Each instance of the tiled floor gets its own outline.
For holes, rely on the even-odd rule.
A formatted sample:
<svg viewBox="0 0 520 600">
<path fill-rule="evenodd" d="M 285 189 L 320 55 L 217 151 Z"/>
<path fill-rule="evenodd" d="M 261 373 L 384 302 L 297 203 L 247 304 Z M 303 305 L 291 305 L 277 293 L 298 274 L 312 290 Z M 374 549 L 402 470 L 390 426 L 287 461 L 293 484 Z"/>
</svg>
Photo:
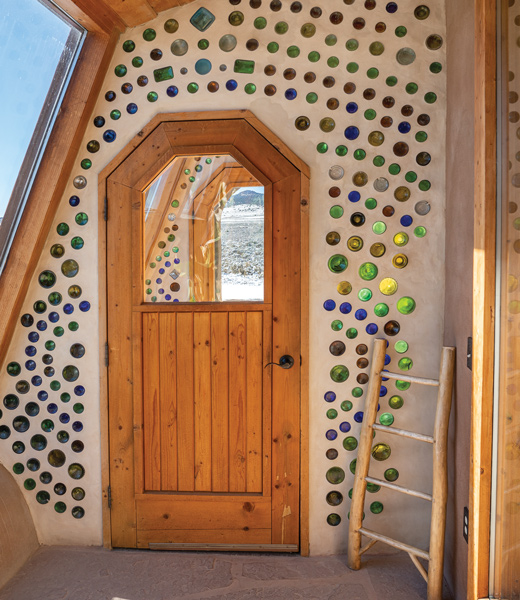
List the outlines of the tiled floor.
<svg viewBox="0 0 520 600">
<path fill-rule="evenodd" d="M 182 598 L 188 600 L 208 599 L 217 600 L 424 600 L 426 596 L 426 585 L 408 557 L 402 553 L 366 555 L 363 568 L 355 573 L 347 568 L 344 556 L 303 558 L 296 555 L 209 553 L 184 553 L 159 551 L 107 550 L 99 548 L 42 547 L 7 585 L 0 590 L 0 600 L 172 600 Z"/>
</svg>

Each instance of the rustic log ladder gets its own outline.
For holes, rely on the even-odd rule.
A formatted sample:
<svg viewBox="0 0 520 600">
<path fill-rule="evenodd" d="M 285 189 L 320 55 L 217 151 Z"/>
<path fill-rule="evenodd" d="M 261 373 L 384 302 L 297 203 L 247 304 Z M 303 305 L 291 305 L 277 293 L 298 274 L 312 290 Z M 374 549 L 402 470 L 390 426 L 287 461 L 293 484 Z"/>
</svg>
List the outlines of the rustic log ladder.
<svg viewBox="0 0 520 600">
<path fill-rule="evenodd" d="M 440 373 L 438 380 L 407 376 L 384 371 L 385 354 L 387 342 L 383 338 L 374 341 L 374 349 L 365 412 L 361 430 L 350 514 L 348 546 L 348 567 L 356 571 L 361 568 L 361 555 L 379 541 L 407 552 L 415 565 L 427 583 L 428 589 L 427 600 L 442 600 L 444 541 L 446 518 L 447 484 L 447 437 L 452 394 L 455 358 L 455 348 L 446 346 L 442 349 Z M 430 546 L 428 552 L 398 541 L 363 527 L 362 523 L 367 482 L 386 488 L 432 502 L 432 511 L 430 533 Z M 432 495 L 400 486 L 368 475 L 372 444 L 374 431 L 379 431 L 433 444 L 433 488 Z M 376 424 L 382 377 L 389 379 L 439 387 L 433 437 L 401 429 Z M 429 561 L 428 573 L 417 558 L 422 558 Z M 361 547 L 362 534 L 371 540 L 365 546 Z"/>
</svg>

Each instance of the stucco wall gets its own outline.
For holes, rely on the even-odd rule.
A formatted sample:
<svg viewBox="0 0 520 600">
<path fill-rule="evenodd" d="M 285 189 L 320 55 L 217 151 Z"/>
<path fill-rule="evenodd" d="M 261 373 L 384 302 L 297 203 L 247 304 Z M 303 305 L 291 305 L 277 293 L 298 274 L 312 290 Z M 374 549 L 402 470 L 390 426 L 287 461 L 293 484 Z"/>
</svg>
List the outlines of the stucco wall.
<svg viewBox="0 0 520 600">
<path fill-rule="evenodd" d="M 467 544 L 463 537 L 463 509 L 469 504 L 470 434 L 471 410 L 471 373 L 466 364 L 466 351 L 467 339 L 472 333 L 472 305 L 473 287 L 472 276 L 473 254 L 474 148 L 474 26 L 473 3 L 469 0 L 447 3 L 447 23 L 450 42 L 447 56 L 448 70 L 448 100 L 446 156 L 447 174 L 446 237 L 446 294 L 444 344 L 457 346 L 456 376 L 449 435 L 449 491 L 446 534 L 448 542 L 446 549 L 445 576 L 456 598 L 465 598 L 467 585 Z"/>
<path fill-rule="evenodd" d="M 412 358 L 414 375 L 437 376 L 443 333 L 445 244 L 444 237 L 445 161 L 445 16 L 443 0 L 429 1 L 430 15 L 422 20 L 413 15 L 418 4 L 409 0 L 393 2 L 322 2 L 320 16 L 310 16 L 312 5 L 304 2 L 300 12 L 292 12 L 287 2 L 278 12 L 265 2 L 257 9 L 243 2 L 237 6 L 218 0 L 209 7 L 216 19 L 203 34 L 188 22 L 202 2 L 163 12 L 156 20 L 122 34 L 69 182 L 20 316 L 27 315 L 16 329 L 0 379 L 2 397 L 12 393 L 19 398 L 18 408 L 4 409 L 0 425 L 9 428 L 9 437 L 0 440 L 0 461 L 9 468 L 20 462 L 25 471 L 16 477 L 32 511 L 41 541 L 47 544 L 101 544 L 101 491 L 98 308 L 98 215 L 97 177 L 100 171 L 156 113 L 248 108 L 311 167 L 310 241 L 311 355 L 310 430 L 311 553 L 335 554 L 346 550 L 348 497 L 353 478 L 349 468 L 357 453 L 342 446 L 346 437 L 355 446 L 364 400 L 366 367 L 357 366 L 359 346 L 366 343 L 370 360 L 372 338 L 384 335 L 384 325 L 394 319 L 399 325 L 399 334 L 388 337 L 390 368 L 397 371 L 400 358 Z M 429 504 L 381 490 L 367 497 L 366 526 L 397 536 L 408 543 L 426 547 L 429 528 Z M 393 415 L 397 426 L 427 433 L 434 427 L 435 391 L 411 388 L 400 393 L 390 381 L 381 400 L 381 411 Z M 389 467 L 400 471 L 399 484 L 431 492 L 431 448 L 377 436 L 392 447 L 390 459 L 373 465 L 373 474 L 381 477 Z M 12 423 L 30 401 L 38 405 L 40 414 L 28 417 L 29 430 L 17 432 Z M 345 255 L 349 264 L 344 273 L 333 273 L 326 264 L 333 254 Z M 347 365 L 351 376 L 343 383 L 335 383 L 329 374 L 334 365 Z M 253 75 L 233 72 L 235 59 L 255 60 Z M 219 39 L 228 33 L 237 37 L 236 49 L 228 53 L 219 49 Z M 173 80 L 155 83 L 153 69 L 173 66 Z M 62 274 L 62 264 L 71 258 L 79 263 L 79 272 L 71 279 Z M 56 448 L 64 453 L 64 466 L 50 467 L 46 455 Z M 174 56 L 169 47 L 176 39 L 186 40 L 189 50 L 184 56 Z M 367 262 L 377 266 L 377 276 L 371 280 L 362 279 L 359 268 Z M 332 484 L 326 476 L 331 466 L 344 469 L 344 482 Z M 398 310 L 399 299 L 413 297 L 416 310 L 406 315 Z M 42 288 L 38 276 L 47 269 L 57 275 L 51 288 Z M 360 252 L 349 251 L 345 242 L 353 235 L 364 239 Z M 343 356 L 332 356 L 328 346 L 337 339 L 347 345 Z M 196 60 L 210 59 L 212 70 L 204 76 L 195 71 Z M 45 435 L 47 447 L 39 452 L 30 446 L 34 434 Z M 41 357 L 52 355 L 55 375 L 44 375 Z M 402 48 L 413 49 L 411 64 L 400 64 L 396 57 Z M 76 381 L 67 381 L 61 371 L 70 364 L 80 370 Z M 244 24 L 233 27 L 227 17 L 236 9 L 244 15 Z M 67 468 L 80 463 L 86 472 L 81 479 L 72 479 Z M 332 490 L 342 493 L 342 503 L 331 507 L 325 498 Z M 395 279 L 398 290 L 390 296 L 382 292 L 386 278 Z M 441 49 L 429 49 L 425 41 L 432 35 L 441 35 Z M 409 259 L 406 268 L 396 268 L 391 260 L 401 252 Z M 31 474 L 25 464 L 33 456 L 42 461 L 40 470 Z M 86 349 L 83 358 L 71 357 L 70 346 L 79 343 Z M 311 125 L 304 132 L 295 128 L 295 120 L 306 115 Z M 173 17 L 180 24 L 176 33 L 165 32 L 164 23 Z M 366 222 L 359 228 L 350 224 L 353 213 L 363 213 Z M 401 409 L 390 408 L 388 400 L 399 394 L 405 403 Z M 325 237 L 334 230 L 342 237 L 338 245 L 330 246 Z M 406 232 L 409 242 L 401 248 L 394 243 L 395 234 Z M 378 258 L 370 253 L 373 243 L 385 245 L 385 253 Z M 57 243 L 66 249 L 62 258 L 54 258 L 49 251 Z M 49 304 L 48 295 L 59 291 L 63 300 L 55 307 Z M 81 298 L 69 298 L 70 285 L 82 286 Z M 15 391 L 18 381 L 27 381 L 30 389 L 25 395 Z M 308 23 L 316 27 L 312 37 L 303 37 L 301 28 Z M 46 484 L 39 481 L 41 471 L 50 471 L 54 481 Z M 85 241 L 82 249 L 71 248 L 71 240 L 79 235 Z M 340 282 L 349 282 L 353 290 L 347 295 L 338 292 Z M 48 305 L 42 314 L 35 313 L 34 303 L 41 299 Z M 16 455 L 12 448 L 15 441 L 25 443 L 25 452 Z M 389 314 L 377 317 L 375 307 L 385 302 Z M 405 340 L 409 351 L 399 354 L 393 344 Z M 72 488 L 82 487 L 85 499 L 71 498 Z M 41 425 L 45 419 L 53 420 L 53 431 L 42 432 Z M 425 167 L 416 160 L 423 151 L 432 159 Z M 150 51 L 156 48 L 164 53 L 159 61 L 150 60 Z M 99 141 L 99 150 L 92 154 L 86 147 L 91 140 Z M 334 119 L 333 131 L 324 131 L 323 118 Z M 79 176 L 86 177 L 86 186 L 78 190 L 73 181 Z M 56 495 L 53 485 L 63 483 L 67 489 L 63 496 Z M 329 213 L 332 206 L 342 207 L 343 215 L 335 218 Z M 333 166 L 343 167 L 338 180 L 330 177 Z M 142 38 L 146 29 L 157 32 L 152 42 Z M 209 81 L 218 82 L 219 90 L 212 94 L 206 87 Z M 275 23 L 287 23 L 287 33 L 276 33 Z M 247 40 L 258 40 L 258 50 L 246 50 Z M 431 210 L 426 214 L 415 206 L 426 200 Z M 268 77 L 263 68 L 270 64 L 276 67 L 276 74 Z M 114 142 L 102 139 L 108 129 L 116 133 Z M 74 453 L 71 442 L 80 440 L 85 448 Z M 127 53 L 122 44 L 131 39 L 136 47 Z M 67 432 L 69 441 L 59 443 L 56 433 Z M 197 47 L 201 38 L 210 41 L 207 51 Z M 267 97 L 265 85 L 275 85 L 276 94 Z M 295 69 L 294 80 L 283 77 L 287 68 Z M 429 124 L 418 125 L 419 115 L 429 115 Z M 149 83 L 141 88 L 136 79 L 145 74 Z M 127 96 L 120 89 L 126 82 L 134 88 Z M 23 489 L 26 479 L 34 479 L 34 489 Z M 143 66 L 132 66 L 135 56 L 143 57 Z M 64 513 L 53 509 L 57 502 L 65 502 Z M 109 102 L 104 95 L 112 89 L 117 97 Z M 236 80 L 237 89 L 227 90 L 226 82 Z M 354 20 L 364 19 L 364 28 L 355 29 Z M 33 375 L 42 376 L 41 386 L 30 381 Z M 133 115 L 126 111 L 130 102 L 138 106 Z M 105 124 L 98 128 L 93 120 L 101 115 Z M 27 360 L 35 360 L 33 372 L 25 366 Z M 85 409 L 80 414 L 72 409 L 80 402 Z M 48 341 L 55 341 L 55 350 L 45 350 Z M 45 400 L 36 397 L 43 389 L 49 394 Z M 400 141 L 409 147 L 398 156 Z M 51 322 L 50 313 L 56 311 L 59 321 Z M 121 112 L 116 121 L 110 115 L 114 109 Z M 255 18 L 266 17 L 264 29 Z"/>
</svg>

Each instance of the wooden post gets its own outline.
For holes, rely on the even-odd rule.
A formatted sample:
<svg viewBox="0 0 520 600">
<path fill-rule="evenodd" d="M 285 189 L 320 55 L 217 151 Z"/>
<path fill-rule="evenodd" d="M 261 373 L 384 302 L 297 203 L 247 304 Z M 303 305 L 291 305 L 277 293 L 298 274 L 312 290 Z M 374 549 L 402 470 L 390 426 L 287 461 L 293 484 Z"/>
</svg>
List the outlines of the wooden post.
<svg viewBox="0 0 520 600">
<path fill-rule="evenodd" d="M 361 566 L 361 534 L 359 530 L 362 525 L 366 485 L 365 478 L 368 474 L 373 436 L 373 424 L 376 419 L 381 379 L 381 371 L 383 370 L 386 351 L 386 339 L 377 339 L 374 343 L 374 348 L 364 416 L 361 429 L 351 506 L 350 511 L 349 533 L 347 565 L 350 569 L 359 570 Z"/>
<path fill-rule="evenodd" d="M 455 359 L 455 347 L 444 347 L 442 351 L 438 398 L 435 419 L 433 453 L 433 492 L 429 555 L 430 555 L 428 574 L 428 600 L 442 600 L 444 549 L 444 545 L 446 518 L 446 506 L 448 490 L 447 469 L 447 442 L 449 419 L 451 406 Z"/>
</svg>

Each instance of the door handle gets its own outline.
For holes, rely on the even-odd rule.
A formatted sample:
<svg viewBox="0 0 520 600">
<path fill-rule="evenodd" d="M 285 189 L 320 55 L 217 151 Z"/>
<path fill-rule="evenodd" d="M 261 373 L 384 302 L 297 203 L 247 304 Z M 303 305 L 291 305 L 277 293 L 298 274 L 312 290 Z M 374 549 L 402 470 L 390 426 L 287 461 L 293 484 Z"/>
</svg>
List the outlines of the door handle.
<svg viewBox="0 0 520 600">
<path fill-rule="evenodd" d="M 280 359 L 279 363 L 273 362 L 267 363 L 264 368 L 266 368 L 271 365 L 278 366 L 284 369 L 288 369 L 292 368 L 295 362 L 293 357 L 289 355 L 283 355 Z"/>
</svg>

